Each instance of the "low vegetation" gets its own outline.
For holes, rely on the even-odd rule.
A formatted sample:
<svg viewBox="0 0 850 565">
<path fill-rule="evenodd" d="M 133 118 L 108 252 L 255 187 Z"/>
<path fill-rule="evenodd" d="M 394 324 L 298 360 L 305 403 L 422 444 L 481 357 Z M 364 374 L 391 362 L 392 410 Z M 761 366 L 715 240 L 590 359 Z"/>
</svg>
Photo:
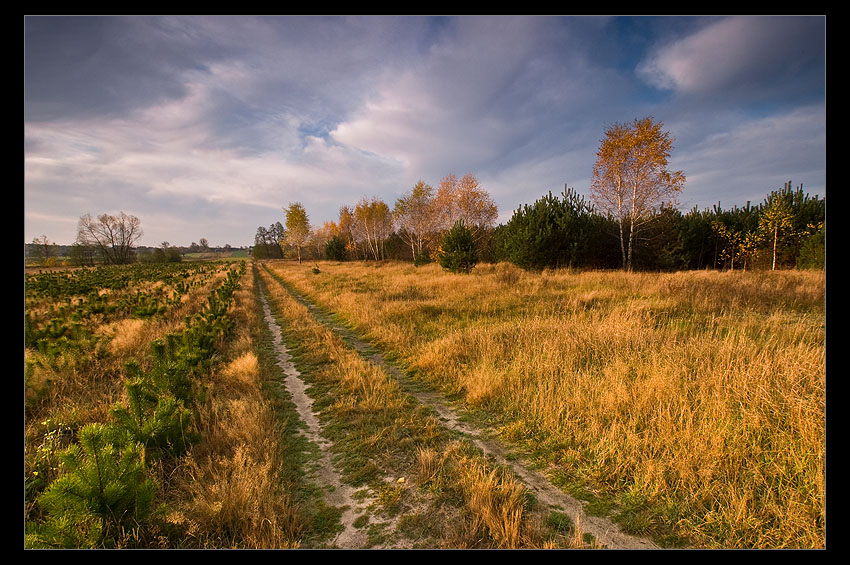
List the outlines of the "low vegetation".
<svg viewBox="0 0 850 565">
<path fill-rule="evenodd" d="M 265 370 L 256 357 L 261 326 L 252 320 L 257 306 L 244 263 L 194 264 L 168 267 L 177 276 L 170 280 L 161 270 L 151 281 L 149 267 L 134 265 L 119 268 L 128 284 L 113 284 L 115 268 L 69 272 L 67 290 L 61 297 L 40 291 L 39 274 L 28 278 L 27 310 L 35 346 L 25 350 L 26 379 L 25 450 L 26 546 L 33 547 L 283 547 L 297 544 L 297 521 L 288 497 L 297 490 L 284 491 L 282 454 L 289 444 L 280 440 L 286 421 L 260 391 Z M 175 295 L 166 308 L 151 316 L 115 307 L 151 284 L 166 296 Z M 74 327 L 71 335 L 44 335 L 44 330 L 67 318 Z M 104 295 L 104 307 L 92 311 L 80 290 Z M 84 283 L 92 279 L 104 283 L 96 292 Z"/>
<path fill-rule="evenodd" d="M 506 470 L 489 462 L 467 443 L 444 429 L 435 415 L 403 392 L 396 381 L 320 322 L 285 289 L 286 280 L 279 278 L 276 268 L 262 269 L 262 280 L 284 330 L 285 339 L 310 385 L 310 393 L 319 411 L 344 481 L 372 497 L 375 501 L 359 519 L 362 526 L 370 526 L 369 544 L 381 547 L 462 548 L 583 547 L 589 544 L 576 527 L 554 528 L 545 523 L 547 508 L 537 508 L 530 492 Z"/>
</svg>

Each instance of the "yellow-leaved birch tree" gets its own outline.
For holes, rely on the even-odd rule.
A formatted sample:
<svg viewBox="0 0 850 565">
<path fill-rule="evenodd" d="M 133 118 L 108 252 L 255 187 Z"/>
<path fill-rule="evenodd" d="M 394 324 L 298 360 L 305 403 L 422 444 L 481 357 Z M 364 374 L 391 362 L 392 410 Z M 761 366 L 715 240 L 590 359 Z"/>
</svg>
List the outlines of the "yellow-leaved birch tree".
<svg viewBox="0 0 850 565">
<path fill-rule="evenodd" d="M 311 228 L 306 210 L 300 202 L 291 203 L 284 211 L 286 215 L 286 242 L 296 247 L 299 265 L 302 261 L 302 257 L 301 250 L 307 242 L 311 235 Z"/>
<path fill-rule="evenodd" d="M 399 235 L 406 244 L 410 245 L 413 258 L 422 255 L 429 238 L 435 230 L 434 192 L 432 187 L 420 180 L 411 190 L 397 199 L 393 211 L 393 218 L 398 229 Z"/>
<path fill-rule="evenodd" d="M 632 124 L 615 124 L 607 128 L 599 149 L 593 171 L 591 186 L 591 198 L 600 211 L 610 214 L 618 221 L 623 270 L 631 270 L 634 240 L 642 225 L 651 219 L 654 212 L 664 205 L 673 205 L 686 180 L 682 171 L 669 171 L 667 167 L 673 145 L 673 139 L 668 132 L 662 131 L 663 124 L 649 117 L 635 120 Z M 629 228 L 627 238 L 624 229 L 626 222 Z"/>
</svg>

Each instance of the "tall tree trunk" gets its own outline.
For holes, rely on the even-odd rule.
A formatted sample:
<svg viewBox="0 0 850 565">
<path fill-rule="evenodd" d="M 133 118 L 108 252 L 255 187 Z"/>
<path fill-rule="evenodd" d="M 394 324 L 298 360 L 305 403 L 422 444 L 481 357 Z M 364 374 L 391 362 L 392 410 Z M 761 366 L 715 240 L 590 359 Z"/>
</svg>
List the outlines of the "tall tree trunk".
<svg viewBox="0 0 850 565">
<path fill-rule="evenodd" d="M 623 213 L 622 208 L 623 204 L 621 191 L 622 187 L 621 182 L 618 178 L 618 185 L 617 189 L 618 193 L 618 223 L 620 235 L 620 240 L 622 263 L 622 267 L 625 271 L 627 267 L 627 261 L 625 243 L 625 239 L 623 231 Z"/>
<path fill-rule="evenodd" d="M 776 256 L 777 243 L 778 237 L 778 226 L 774 228 L 774 236 L 773 253 L 772 266 L 772 270 L 775 270 Z"/>
</svg>

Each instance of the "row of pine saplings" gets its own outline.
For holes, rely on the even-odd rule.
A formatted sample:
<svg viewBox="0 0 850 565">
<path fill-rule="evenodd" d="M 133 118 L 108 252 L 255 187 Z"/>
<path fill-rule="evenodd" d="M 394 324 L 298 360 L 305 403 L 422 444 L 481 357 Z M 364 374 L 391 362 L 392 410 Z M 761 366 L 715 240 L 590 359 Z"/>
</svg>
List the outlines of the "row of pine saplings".
<svg viewBox="0 0 850 565">
<path fill-rule="evenodd" d="M 203 376 L 209 371 L 216 343 L 230 333 L 234 324 L 226 313 L 246 267 L 243 262 L 240 267 L 230 270 L 224 283 L 214 290 L 201 312 L 187 318 L 184 330 L 154 341 L 151 346 L 153 361 L 150 369 L 144 371 L 138 361 L 132 360 L 125 365 L 126 404 L 119 404 L 110 409 L 111 422 L 87 424 L 80 429 L 77 440 L 59 455 L 63 471 L 38 497 L 37 501 L 43 520 L 27 525 L 25 547 L 54 548 L 114 547 L 117 540 L 136 536 L 151 517 L 158 486 L 150 469 L 153 461 L 177 457 L 199 439 L 194 422 L 198 403 L 203 394 Z"/>
</svg>

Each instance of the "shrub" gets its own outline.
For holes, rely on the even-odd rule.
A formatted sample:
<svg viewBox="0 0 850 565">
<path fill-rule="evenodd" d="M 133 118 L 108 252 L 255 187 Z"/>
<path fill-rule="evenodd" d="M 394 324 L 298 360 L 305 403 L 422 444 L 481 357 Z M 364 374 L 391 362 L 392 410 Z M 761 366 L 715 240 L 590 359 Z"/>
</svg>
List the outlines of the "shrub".
<svg viewBox="0 0 850 565">
<path fill-rule="evenodd" d="M 344 261 L 347 259 L 346 247 L 343 239 L 338 236 L 333 236 L 327 243 L 325 247 L 325 256 L 327 260 Z"/>
<path fill-rule="evenodd" d="M 549 193 L 530 205 L 524 205 L 516 210 L 510 220 L 499 233 L 498 240 L 499 250 L 501 257 L 527 270 L 540 270 L 546 268 L 571 267 L 589 262 L 590 246 L 596 236 L 597 226 L 595 226 L 591 207 L 573 189 L 566 189 L 561 199 Z"/>
<path fill-rule="evenodd" d="M 167 392 L 158 390 L 148 377 L 138 377 L 125 382 L 129 403 L 128 407 L 118 405 L 112 408 L 112 413 L 121 428 L 126 429 L 132 439 L 148 448 L 154 448 L 162 452 L 173 454 L 182 453 L 197 436 L 193 429 L 191 411 L 184 407 L 183 403 Z"/>
<path fill-rule="evenodd" d="M 475 242 L 471 232 L 462 221 L 459 221 L 445 234 L 438 257 L 439 263 L 445 270 L 456 273 L 469 273 L 478 261 L 478 257 Z"/>
<path fill-rule="evenodd" d="M 46 521 L 28 529 L 25 542 L 27 547 L 102 547 L 111 545 L 116 538 L 143 523 L 150 513 L 156 489 L 154 481 L 149 477 L 145 467 L 144 448 L 132 440 L 125 431 L 105 424 L 89 424 L 80 429 L 79 444 L 72 444 L 60 456 L 64 472 L 38 497 L 38 504 L 47 517 Z"/>
<path fill-rule="evenodd" d="M 823 228 L 815 233 L 807 239 L 800 249 L 800 253 L 797 259 L 797 267 L 803 269 L 821 269 L 825 268 L 825 231 Z"/>
<path fill-rule="evenodd" d="M 424 252 L 419 252 L 414 258 L 414 266 L 418 267 L 423 265 L 430 264 L 431 260 L 428 254 Z"/>
</svg>

